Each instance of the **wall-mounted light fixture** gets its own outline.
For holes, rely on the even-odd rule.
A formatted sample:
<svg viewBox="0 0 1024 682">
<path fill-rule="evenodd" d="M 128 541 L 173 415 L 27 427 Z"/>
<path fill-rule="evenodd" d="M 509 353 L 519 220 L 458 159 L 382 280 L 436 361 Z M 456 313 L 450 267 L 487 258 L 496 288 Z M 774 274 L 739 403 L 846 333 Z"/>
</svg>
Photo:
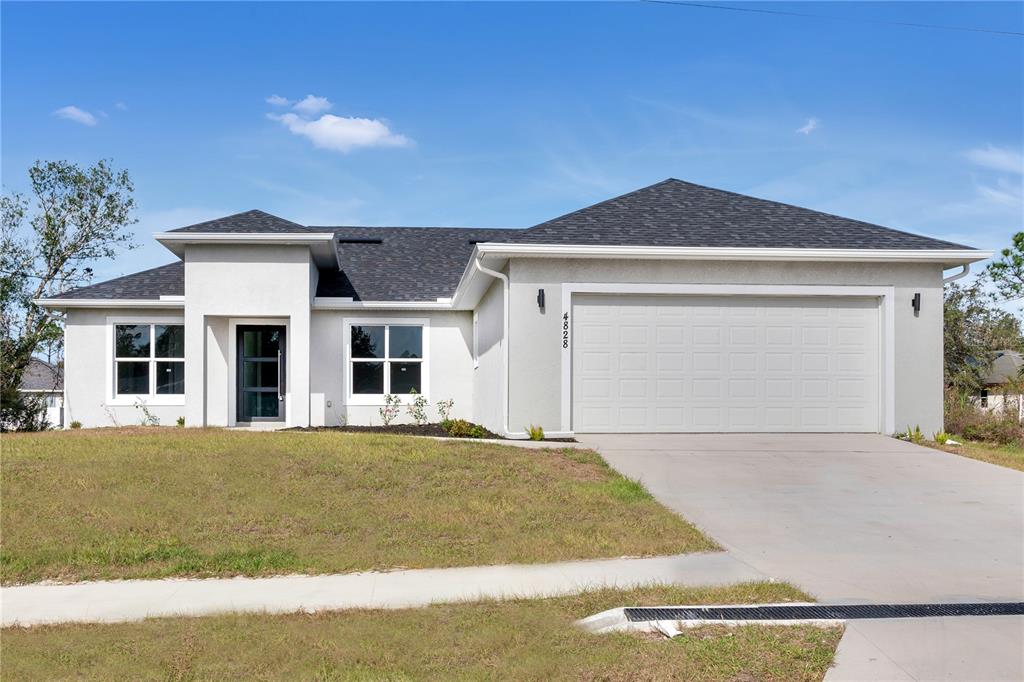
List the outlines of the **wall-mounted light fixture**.
<svg viewBox="0 0 1024 682">
<path fill-rule="evenodd" d="M 921 307 L 921 293 L 915 293 L 912 300 L 912 305 L 914 312 L 915 316 L 919 315 Z"/>
<path fill-rule="evenodd" d="M 538 289 L 537 302 L 539 310 L 543 313 L 545 308 L 545 290 L 542 288 Z"/>
</svg>

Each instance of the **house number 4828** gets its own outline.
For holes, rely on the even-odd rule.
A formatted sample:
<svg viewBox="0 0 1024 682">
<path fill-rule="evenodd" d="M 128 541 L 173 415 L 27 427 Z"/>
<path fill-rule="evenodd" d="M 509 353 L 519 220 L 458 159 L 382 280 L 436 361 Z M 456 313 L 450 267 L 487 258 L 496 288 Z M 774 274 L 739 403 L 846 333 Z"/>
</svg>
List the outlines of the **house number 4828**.
<svg viewBox="0 0 1024 682">
<path fill-rule="evenodd" d="M 562 335 L 562 348 L 568 348 L 569 342 L 569 316 L 568 312 L 563 314 Z"/>
</svg>

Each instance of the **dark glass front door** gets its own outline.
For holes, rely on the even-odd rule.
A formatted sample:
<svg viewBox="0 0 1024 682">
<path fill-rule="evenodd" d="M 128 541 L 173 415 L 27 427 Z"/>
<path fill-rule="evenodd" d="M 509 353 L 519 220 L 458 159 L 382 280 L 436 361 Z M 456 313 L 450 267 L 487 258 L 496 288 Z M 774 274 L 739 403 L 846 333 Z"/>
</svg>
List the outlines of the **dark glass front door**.
<svg viewBox="0 0 1024 682">
<path fill-rule="evenodd" d="M 285 326 L 258 326 L 246 325 L 237 327 L 237 355 L 238 359 L 237 376 L 238 391 L 237 402 L 237 422 L 265 421 L 283 421 L 285 417 L 286 378 L 285 374 L 286 360 Z"/>
</svg>

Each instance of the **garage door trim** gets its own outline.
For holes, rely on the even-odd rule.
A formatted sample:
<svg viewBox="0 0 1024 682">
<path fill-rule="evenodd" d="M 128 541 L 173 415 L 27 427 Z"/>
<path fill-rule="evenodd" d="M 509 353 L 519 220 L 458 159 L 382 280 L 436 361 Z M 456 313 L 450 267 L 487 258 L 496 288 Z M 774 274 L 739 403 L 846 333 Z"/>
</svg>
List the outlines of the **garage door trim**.
<svg viewBox="0 0 1024 682">
<path fill-rule="evenodd" d="M 563 283 L 561 294 L 561 326 L 560 335 L 562 343 L 561 368 L 561 430 L 566 433 L 572 433 L 572 404 L 573 294 L 630 294 L 770 297 L 874 297 L 879 299 L 881 321 L 881 350 L 882 420 L 884 433 L 893 433 L 895 429 L 894 297 L 895 287 L 828 285 L 730 285 L 708 284 L 638 284 L 616 283 Z"/>
</svg>

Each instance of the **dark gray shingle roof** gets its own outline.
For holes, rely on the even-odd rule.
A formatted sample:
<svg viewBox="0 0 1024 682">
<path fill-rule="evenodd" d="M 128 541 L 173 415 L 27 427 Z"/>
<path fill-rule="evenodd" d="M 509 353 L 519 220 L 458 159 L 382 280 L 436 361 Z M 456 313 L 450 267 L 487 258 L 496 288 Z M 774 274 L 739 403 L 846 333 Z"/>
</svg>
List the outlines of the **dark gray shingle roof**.
<svg viewBox="0 0 1024 682">
<path fill-rule="evenodd" d="M 158 299 L 163 295 L 184 295 L 184 262 L 178 261 L 169 264 L 96 284 L 72 290 L 54 298 L 62 299 Z"/>
<path fill-rule="evenodd" d="M 658 183 L 539 224 L 510 237 L 508 241 L 519 243 L 591 245 L 626 245 L 680 247 L 814 248 L 852 249 L 960 249 L 968 247 L 795 206 L 711 188 L 674 179 L 668 179 Z"/>
<path fill-rule="evenodd" d="M 286 234 L 311 232 L 309 228 L 259 210 L 254 209 L 240 213 L 172 230 L 169 232 L 176 233 L 188 232 L 203 233 L 279 233 Z"/>
<path fill-rule="evenodd" d="M 341 270 L 321 269 L 317 296 L 351 297 L 357 300 L 426 301 L 452 296 L 476 242 L 559 244 L 774 248 L 901 249 L 966 249 L 960 245 L 808 209 L 669 179 L 522 230 L 498 229 L 403 227 L 306 227 L 256 209 L 182 228 L 172 232 L 283 233 L 335 232 Z M 184 294 L 183 264 L 179 262 L 69 292 L 57 298 L 125 299 L 157 299 L 162 295 Z"/>
<path fill-rule="evenodd" d="M 314 227 L 315 231 L 335 231 L 341 271 L 320 270 L 317 296 L 334 297 L 348 297 L 365 301 L 429 301 L 452 296 L 472 253 L 475 241 L 502 241 L 511 230 L 503 229 L 421 227 Z M 352 242 L 347 240 L 370 240 Z"/>
<path fill-rule="evenodd" d="M 1024 367 L 1024 355 L 1014 350 L 1000 350 L 995 352 L 991 366 L 983 378 L 983 382 L 987 385 L 1001 385 L 1021 378 L 1021 372 Z"/>
<path fill-rule="evenodd" d="M 25 370 L 20 385 L 20 389 L 26 391 L 63 391 L 63 369 L 38 358 L 32 358 Z"/>
</svg>

